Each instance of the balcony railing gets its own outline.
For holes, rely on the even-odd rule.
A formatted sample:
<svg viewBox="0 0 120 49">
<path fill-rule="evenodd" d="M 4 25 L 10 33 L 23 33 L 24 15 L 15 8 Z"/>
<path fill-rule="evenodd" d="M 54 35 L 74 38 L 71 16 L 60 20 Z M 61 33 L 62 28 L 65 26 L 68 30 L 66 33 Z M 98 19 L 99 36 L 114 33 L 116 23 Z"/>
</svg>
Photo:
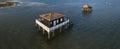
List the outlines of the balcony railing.
<svg viewBox="0 0 120 49">
<path fill-rule="evenodd" d="M 69 24 L 69 19 L 67 19 L 63 22 L 59 24 L 49 28 L 50 27 L 48 27 L 41 22 L 41 19 L 37 19 L 35 20 L 38 25 L 48 32 L 53 31 L 56 29 L 57 29 L 67 24 L 68 22 Z"/>
</svg>

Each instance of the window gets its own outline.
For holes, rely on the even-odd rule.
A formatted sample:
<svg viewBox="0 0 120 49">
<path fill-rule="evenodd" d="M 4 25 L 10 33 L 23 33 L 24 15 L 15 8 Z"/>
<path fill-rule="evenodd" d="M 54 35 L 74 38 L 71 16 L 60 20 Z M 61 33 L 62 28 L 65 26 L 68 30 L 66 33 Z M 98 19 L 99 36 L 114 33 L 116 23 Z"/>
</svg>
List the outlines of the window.
<svg viewBox="0 0 120 49">
<path fill-rule="evenodd" d="M 63 21 L 62 17 L 60 20 L 61 21 Z"/>
<path fill-rule="evenodd" d="M 59 23 L 59 20 L 57 20 L 57 23 Z"/>
<path fill-rule="evenodd" d="M 52 22 L 49 23 L 52 24 Z"/>
<path fill-rule="evenodd" d="M 56 21 L 54 21 L 54 27 L 56 25 Z"/>
</svg>

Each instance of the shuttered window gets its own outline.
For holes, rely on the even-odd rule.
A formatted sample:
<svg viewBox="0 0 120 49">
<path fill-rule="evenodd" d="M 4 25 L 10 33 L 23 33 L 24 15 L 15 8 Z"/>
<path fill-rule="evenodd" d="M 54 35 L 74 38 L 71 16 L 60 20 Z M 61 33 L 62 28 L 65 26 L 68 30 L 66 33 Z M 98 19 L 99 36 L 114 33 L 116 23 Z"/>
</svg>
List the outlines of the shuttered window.
<svg viewBox="0 0 120 49">
<path fill-rule="evenodd" d="M 63 20 L 61 17 L 60 21 L 62 22 Z"/>
<path fill-rule="evenodd" d="M 56 25 L 56 21 L 54 19 L 53 24 L 54 22 L 54 27 Z"/>
</svg>

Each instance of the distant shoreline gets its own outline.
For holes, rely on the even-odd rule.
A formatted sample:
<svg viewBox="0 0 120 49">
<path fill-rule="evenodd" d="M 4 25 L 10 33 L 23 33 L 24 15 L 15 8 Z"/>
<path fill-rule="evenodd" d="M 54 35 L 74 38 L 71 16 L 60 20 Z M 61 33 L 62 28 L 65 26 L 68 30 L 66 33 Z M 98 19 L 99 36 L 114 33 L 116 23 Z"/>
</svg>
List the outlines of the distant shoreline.
<svg viewBox="0 0 120 49">
<path fill-rule="evenodd" d="M 20 3 L 18 2 L 1 2 L 0 4 L 0 8 L 10 7 L 16 5 Z"/>
</svg>

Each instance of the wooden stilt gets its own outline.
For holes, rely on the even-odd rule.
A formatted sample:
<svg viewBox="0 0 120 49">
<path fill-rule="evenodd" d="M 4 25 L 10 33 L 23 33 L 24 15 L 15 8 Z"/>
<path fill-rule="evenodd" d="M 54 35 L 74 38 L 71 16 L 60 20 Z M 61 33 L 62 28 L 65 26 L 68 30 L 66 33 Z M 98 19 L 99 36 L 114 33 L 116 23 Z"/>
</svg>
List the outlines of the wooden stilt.
<svg viewBox="0 0 120 49">
<path fill-rule="evenodd" d="M 48 39 L 50 39 L 50 32 L 48 32 Z"/>
<path fill-rule="evenodd" d="M 61 33 L 61 29 L 60 27 L 60 31 Z"/>
<path fill-rule="evenodd" d="M 67 23 L 67 28 L 69 28 L 69 23 Z"/>
<path fill-rule="evenodd" d="M 36 22 L 35 24 L 36 28 L 38 26 Z"/>
<path fill-rule="evenodd" d="M 52 37 L 54 37 L 54 32 L 53 30 Z"/>
<path fill-rule="evenodd" d="M 35 25 L 35 28 L 38 28 L 37 22 Z"/>
<path fill-rule="evenodd" d="M 45 34 L 45 30 L 43 28 L 43 36 Z"/>
<path fill-rule="evenodd" d="M 39 31 L 40 30 L 40 26 L 38 26 Z"/>
</svg>

